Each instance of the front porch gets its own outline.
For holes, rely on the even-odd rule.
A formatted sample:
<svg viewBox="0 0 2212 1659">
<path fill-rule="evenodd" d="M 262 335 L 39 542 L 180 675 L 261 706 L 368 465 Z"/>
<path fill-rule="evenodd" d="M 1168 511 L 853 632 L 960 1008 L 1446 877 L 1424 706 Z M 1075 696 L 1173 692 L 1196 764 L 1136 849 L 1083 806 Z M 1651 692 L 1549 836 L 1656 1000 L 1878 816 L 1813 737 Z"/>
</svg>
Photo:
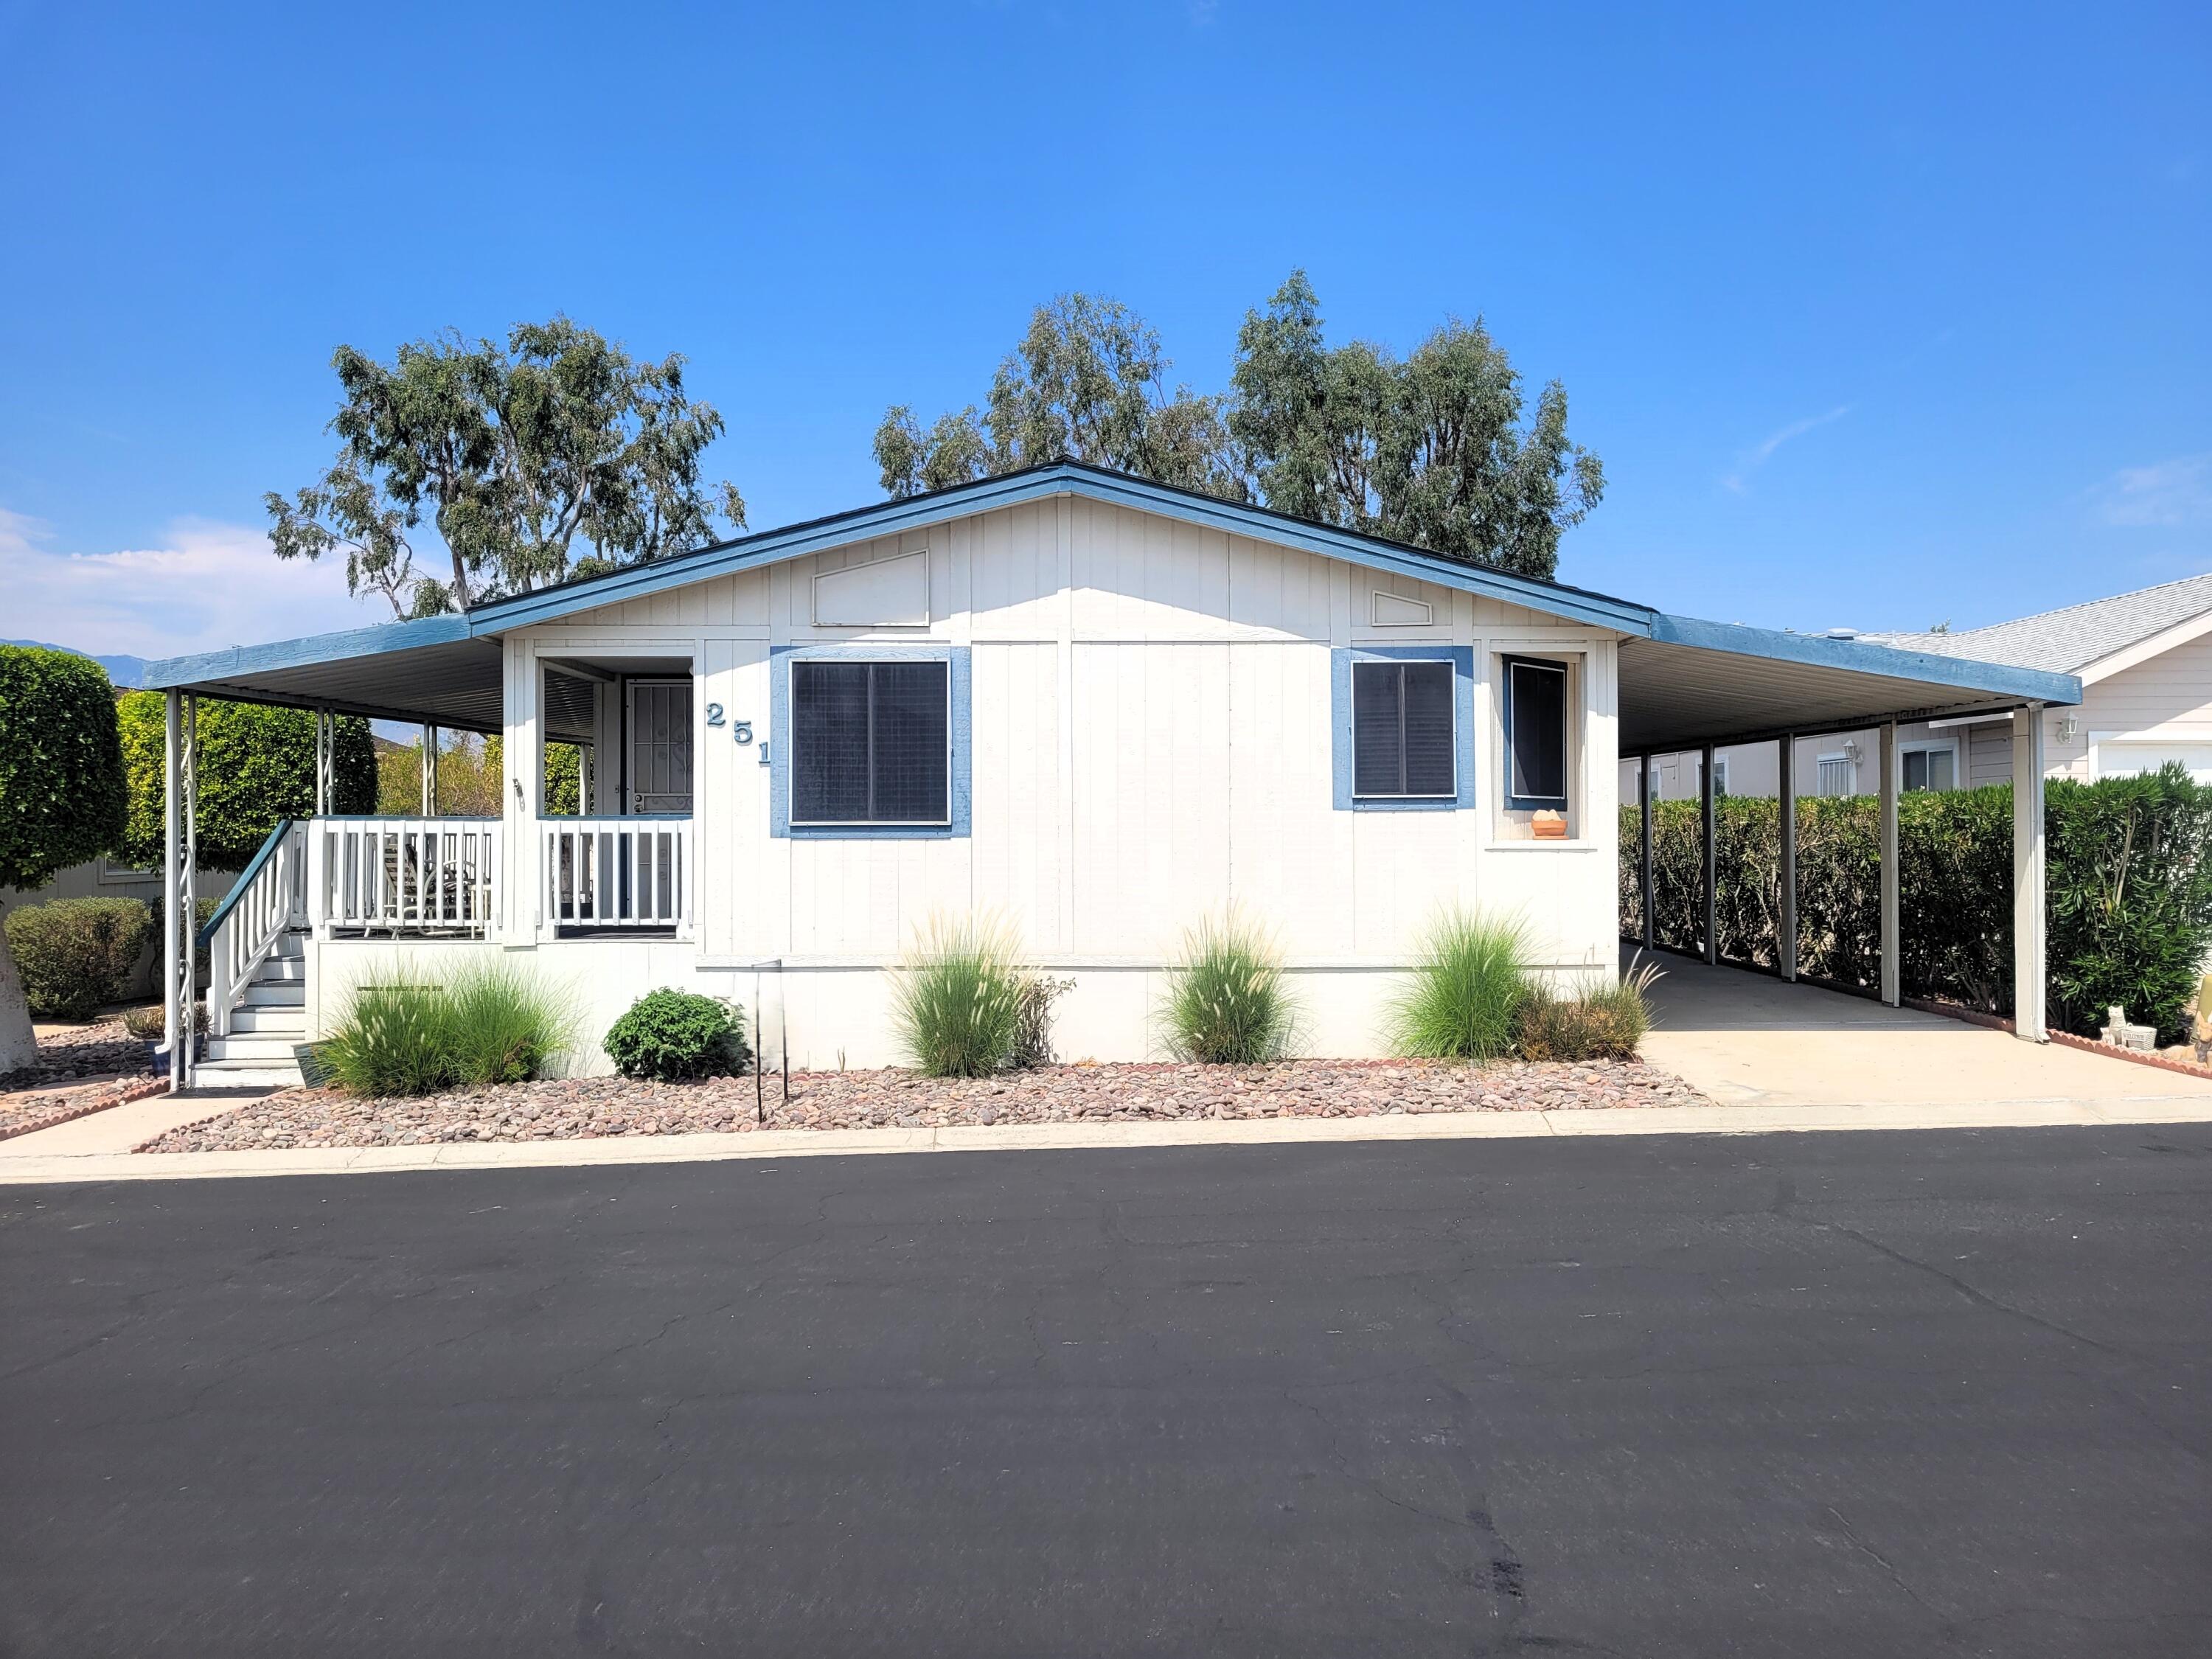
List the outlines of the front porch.
<svg viewBox="0 0 2212 1659">
<path fill-rule="evenodd" d="M 316 982 L 330 953 L 372 945 L 525 949 L 572 941 L 627 940 L 684 947 L 693 942 L 696 896 L 692 761 L 696 684 L 691 659 L 659 649 L 529 655 L 525 688 L 498 647 L 441 637 L 439 618 L 402 678 L 385 654 L 232 676 L 169 694 L 167 915 L 195 915 L 191 853 L 197 814 L 196 696 L 207 694 L 309 708 L 318 715 L 317 794 L 313 815 L 279 823 L 208 921 L 165 942 L 164 975 L 172 1030 L 205 992 L 204 1048 L 170 1044 L 174 1087 L 296 1082 L 298 1048 L 319 1030 L 325 987 Z M 406 722 L 422 731 L 420 812 L 409 816 L 331 813 L 332 718 L 342 713 Z M 439 736 L 458 729 L 501 743 L 501 816 L 439 813 Z M 342 980 L 416 970 L 387 951 L 363 952 Z M 548 763 L 553 744 L 574 745 L 577 763 L 557 808 Z"/>
</svg>

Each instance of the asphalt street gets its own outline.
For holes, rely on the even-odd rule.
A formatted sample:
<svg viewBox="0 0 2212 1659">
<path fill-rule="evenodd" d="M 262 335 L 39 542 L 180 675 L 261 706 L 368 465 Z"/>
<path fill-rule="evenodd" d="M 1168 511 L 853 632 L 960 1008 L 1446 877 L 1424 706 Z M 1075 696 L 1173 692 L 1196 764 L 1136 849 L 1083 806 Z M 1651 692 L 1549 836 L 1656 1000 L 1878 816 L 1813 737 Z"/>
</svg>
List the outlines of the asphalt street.
<svg viewBox="0 0 2212 1659">
<path fill-rule="evenodd" d="M 0 1650 L 10 1655 L 2203 1655 L 2212 1643 L 2212 1125 L 2173 1127 L 1450 1142 L 896 1157 L 0 1188 Z"/>
</svg>

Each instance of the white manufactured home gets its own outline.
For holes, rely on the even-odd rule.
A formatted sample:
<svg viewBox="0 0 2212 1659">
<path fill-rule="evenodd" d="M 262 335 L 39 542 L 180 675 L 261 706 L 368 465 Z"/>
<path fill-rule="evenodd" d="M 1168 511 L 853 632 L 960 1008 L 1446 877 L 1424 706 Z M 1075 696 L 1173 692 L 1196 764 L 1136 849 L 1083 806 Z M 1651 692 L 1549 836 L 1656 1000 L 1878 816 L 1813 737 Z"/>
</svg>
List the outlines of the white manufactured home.
<svg viewBox="0 0 2212 1659">
<path fill-rule="evenodd" d="M 794 526 L 438 617 L 157 664 L 147 683 L 171 692 L 173 883 L 191 869 L 192 699 L 228 696 L 502 735 L 506 811 L 498 819 L 318 817 L 281 826 L 213 926 L 212 1037 L 204 1062 L 175 1046 L 178 1083 L 288 1069 L 295 1043 L 326 1030 L 352 987 L 493 952 L 573 990 L 584 1018 L 579 1069 L 605 1067 L 596 1039 L 638 994 L 670 985 L 732 998 L 753 1011 L 770 1058 L 801 1068 L 895 1062 L 888 972 L 933 915 L 999 917 L 1040 969 L 1075 981 L 1059 1006 L 1054 1042 L 1063 1057 L 1125 1060 L 1159 1053 L 1153 1014 L 1183 931 L 1233 904 L 1273 933 L 1293 971 L 1310 1053 L 1377 1053 L 1382 1006 L 1425 927 L 1453 904 L 1520 918 L 1544 967 L 1563 978 L 1617 971 L 1617 792 L 1621 757 L 1753 735 L 2014 709 L 2027 745 L 2037 707 L 2078 700 L 2071 676 L 1697 621 L 1068 462 Z M 546 744 L 583 746 L 582 816 L 546 812 Z M 171 940 L 173 1008 L 190 994 L 190 953 Z"/>
</svg>

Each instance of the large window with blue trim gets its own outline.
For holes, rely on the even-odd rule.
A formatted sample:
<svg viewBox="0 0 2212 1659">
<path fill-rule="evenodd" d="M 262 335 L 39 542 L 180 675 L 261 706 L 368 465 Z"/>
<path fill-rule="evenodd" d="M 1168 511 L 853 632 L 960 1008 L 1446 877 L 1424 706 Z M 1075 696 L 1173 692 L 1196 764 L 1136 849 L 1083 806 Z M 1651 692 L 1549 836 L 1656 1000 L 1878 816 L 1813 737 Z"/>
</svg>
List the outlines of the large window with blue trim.
<svg viewBox="0 0 2212 1659">
<path fill-rule="evenodd" d="M 863 660 L 833 659 L 798 660 L 791 665 L 790 815 L 793 827 L 858 825 L 944 825 L 951 821 L 951 699 L 949 664 L 943 660 Z"/>
<path fill-rule="evenodd" d="M 1453 665 L 1449 661 L 1361 661 L 1352 664 L 1353 793 L 1364 799 L 1450 798 L 1455 794 Z"/>
</svg>

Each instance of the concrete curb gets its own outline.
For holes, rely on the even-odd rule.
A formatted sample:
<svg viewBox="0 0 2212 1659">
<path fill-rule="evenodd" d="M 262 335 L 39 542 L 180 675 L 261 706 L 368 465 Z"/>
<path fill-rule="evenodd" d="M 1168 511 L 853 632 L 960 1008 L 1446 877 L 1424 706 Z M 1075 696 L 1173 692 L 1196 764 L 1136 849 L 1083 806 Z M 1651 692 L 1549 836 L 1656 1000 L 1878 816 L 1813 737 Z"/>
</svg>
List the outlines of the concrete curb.
<svg viewBox="0 0 2212 1659">
<path fill-rule="evenodd" d="M 0 1155 L 0 1185 L 523 1168 L 586 1167 L 895 1153 L 1096 1150 L 1220 1145 L 1318 1144 L 1650 1134 L 1759 1134 L 1810 1132 L 2083 1127 L 2212 1122 L 2212 1100 L 2144 1097 L 2095 1103 L 2032 1099 L 1966 1106 L 1699 1107 L 1448 1114 L 1352 1119 L 1298 1118 L 832 1131 L 787 1130 L 655 1137 L 254 1152 Z"/>
</svg>

